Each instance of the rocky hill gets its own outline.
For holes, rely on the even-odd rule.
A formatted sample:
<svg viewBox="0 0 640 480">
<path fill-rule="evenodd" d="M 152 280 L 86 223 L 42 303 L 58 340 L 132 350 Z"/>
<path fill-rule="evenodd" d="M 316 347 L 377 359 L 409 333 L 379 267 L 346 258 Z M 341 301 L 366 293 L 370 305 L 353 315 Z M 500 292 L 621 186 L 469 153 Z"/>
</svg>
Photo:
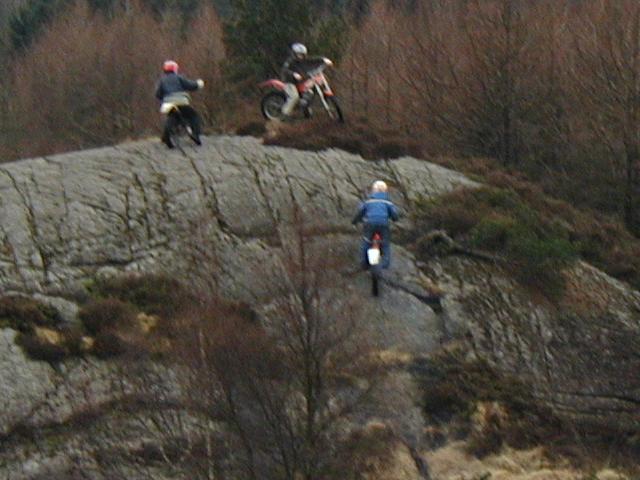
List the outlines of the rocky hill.
<svg viewBox="0 0 640 480">
<path fill-rule="evenodd" d="M 0 165 L 0 284 L 3 294 L 27 293 L 56 307 L 70 325 L 76 321 L 77 301 L 85 296 L 89 280 L 126 271 L 165 272 L 206 286 L 208 282 L 227 297 L 250 304 L 257 311 L 268 307 L 280 280 L 278 259 L 288 255 L 287 235 L 301 226 L 313 230 L 314 242 L 328 246 L 350 286 L 342 294 L 369 299 L 368 280 L 356 271 L 358 236 L 349 223 L 357 203 L 372 180 L 383 179 L 391 183 L 393 198 L 406 214 L 395 228 L 394 261 L 380 298 L 367 300 L 360 314 L 366 317 L 387 351 L 423 357 L 453 339 L 464 339 L 470 352 L 504 372 L 517 376 L 531 385 L 536 395 L 562 417 L 630 432 L 640 431 L 640 293 L 581 262 L 564 273 L 568 289 L 560 301 L 551 301 L 528 290 L 495 263 L 458 254 L 437 256 L 425 264 L 415 259 L 409 239 L 416 236 L 411 216 L 416 203 L 460 187 L 475 188 L 477 184 L 458 173 L 415 158 L 371 161 L 337 150 L 306 152 L 264 145 L 252 137 L 207 137 L 203 148 L 169 152 L 157 142 L 143 141 L 106 148 L 9 163 Z M 78 453 L 80 437 L 60 437 L 55 428 L 90 407 L 110 400 L 108 382 L 114 375 L 108 363 L 89 358 L 56 365 L 29 360 L 14 342 L 15 332 L 5 328 L 0 339 L 0 378 L 4 406 L 0 416 L 0 472 L 22 472 L 7 478 L 31 478 L 69 465 L 72 451 Z M 413 425 L 402 430 L 420 432 L 422 419 L 408 379 L 403 388 L 410 402 L 398 425 Z M 50 434 L 58 445 L 29 455 L 31 438 L 18 433 L 35 428 L 40 448 Z M 444 292 L 440 309 L 430 303 L 434 284 Z"/>
</svg>

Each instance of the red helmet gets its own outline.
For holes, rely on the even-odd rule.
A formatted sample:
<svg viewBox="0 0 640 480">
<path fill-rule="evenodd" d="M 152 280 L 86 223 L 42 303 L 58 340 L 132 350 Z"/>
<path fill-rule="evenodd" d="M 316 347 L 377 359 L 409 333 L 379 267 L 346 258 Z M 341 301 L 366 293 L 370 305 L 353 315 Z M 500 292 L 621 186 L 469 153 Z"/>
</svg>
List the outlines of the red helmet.
<svg viewBox="0 0 640 480">
<path fill-rule="evenodd" d="M 163 72 L 167 73 L 174 72 L 172 73 L 177 73 L 179 68 L 178 63 L 172 60 L 168 60 L 164 62 L 163 67 Z"/>
</svg>

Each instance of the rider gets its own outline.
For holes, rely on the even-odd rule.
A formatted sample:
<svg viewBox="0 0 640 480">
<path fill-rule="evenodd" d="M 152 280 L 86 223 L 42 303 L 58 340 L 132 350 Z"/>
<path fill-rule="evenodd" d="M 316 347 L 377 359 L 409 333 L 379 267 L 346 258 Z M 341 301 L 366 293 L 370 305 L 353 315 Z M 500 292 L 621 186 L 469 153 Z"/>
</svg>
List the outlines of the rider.
<svg viewBox="0 0 640 480">
<path fill-rule="evenodd" d="M 382 236 L 382 268 L 385 269 L 389 267 L 391 258 L 391 247 L 390 240 L 389 219 L 397 221 L 399 217 L 398 209 L 389 199 L 387 184 L 381 180 L 377 180 L 372 184 L 371 193 L 367 200 L 361 203 L 355 216 L 351 222 L 355 225 L 363 220 L 364 226 L 363 236 L 360 249 L 360 258 L 361 264 L 364 269 L 368 268 L 367 252 L 373 232 L 379 231 Z"/>
<path fill-rule="evenodd" d="M 309 70 L 313 69 L 323 62 L 330 65 L 331 61 L 324 57 L 307 57 L 307 47 L 301 43 L 293 43 L 290 48 L 290 53 L 282 67 L 281 72 L 281 79 L 285 84 L 285 91 L 287 99 L 281 110 L 285 116 L 289 116 L 300 99 L 297 85 L 303 82 Z M 306 101 L 303 97 L 302 103 Z"/>
<path fill-rule="evenodd" d="M 204 81 L 201 79 L 194 81 L 178 74 L 179 65 L 173 60 L 166 60 L 163 65 L 163 75 L 159 81 L 156 90 L 155 95 L 157 99 L 164 103 L 172 103 L 177 105 L 181 114 L 189 123 L 191 127 L 191 131 L 190 135 L 196 144 L 201 146 L 200 135 L 201 130 L 200 123 L 200 119 L 197 113 L 190 105 L 190 95 L 186 92 L 204 88 Z M 164 129 L 162 137 L 162 141 L 170 148 L 174 147 L 170 138 L 170 133 L 176 121 L 174 115 L 169 114 Z"/>
</svg>

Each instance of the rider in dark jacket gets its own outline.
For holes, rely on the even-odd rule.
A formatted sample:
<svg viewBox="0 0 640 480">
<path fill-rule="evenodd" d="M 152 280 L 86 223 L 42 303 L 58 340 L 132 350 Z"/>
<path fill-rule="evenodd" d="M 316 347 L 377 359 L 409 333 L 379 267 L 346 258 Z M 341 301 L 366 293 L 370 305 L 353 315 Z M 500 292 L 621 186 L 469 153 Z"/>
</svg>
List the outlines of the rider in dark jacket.
<svg viewBox="0 0 640 480">
<path fill-rule="evenodd" d="M 200 136 L 201 130 L 200 119 L 197 113 L 190 105 L 190 97 L 187 91 L 194 91 L 204 86 L 204 82 L 200 79 L 194 81 L 178 74 L 178 64 L 174 61 L 169 60 L 163 63 L 163 75 L 157 85 L 155 95 L 157 99 L 164 103 L 173 103 L 177 105 L 181 114 L 189 123 L 191 127 L 191 136 L 197 145 L 201 145 Z M 169 114 L 164 129 L 162 137 L 162 141 L 170 148 L 174 147 L 170 138 L 170 132 L 177 120 L 175 114 Z"/>
<path fill-rule="evenodd" d="M 379 180 L 373 183 L 372 192 L 367 200 L 361 203 L 355 216 L 351 222 L 355 225 L 363 220 L 364 226 L 363 236 L 360 249 L 360 257 L 361 265 L 364 269 L 368 268 L 367 250 L 370 244 L 370 240 L 374 232 L 379 231 L 382 236 L 382 261 L 381 265 L 383 269 L 389 268 L 391 257 L 391 246 L 390 237 L 389 220 L 397 221 L 399 217 L 398 209 L 389 199 L 388 188 L 385 182 Z"/>
<path fill-rule="evenodd" d="M 280 76 L 285 85 L 285 92 L 287 96 L 287 100 L 282 108 L 283 113 L 288 117 L 291 113 L 300 99 L 297 85 L 304 81 L 308 73 L 322 64 L 330 61 L 324 57 L 317 56 L 311 57 L 307 57 L 307 50 L 306 46 L 300 43 L 295 43 L 291 45 L 289 57 L 285 61 L 281 70 Z M 303 98 L 302 101 L 307 101 Z"/>
</svg>

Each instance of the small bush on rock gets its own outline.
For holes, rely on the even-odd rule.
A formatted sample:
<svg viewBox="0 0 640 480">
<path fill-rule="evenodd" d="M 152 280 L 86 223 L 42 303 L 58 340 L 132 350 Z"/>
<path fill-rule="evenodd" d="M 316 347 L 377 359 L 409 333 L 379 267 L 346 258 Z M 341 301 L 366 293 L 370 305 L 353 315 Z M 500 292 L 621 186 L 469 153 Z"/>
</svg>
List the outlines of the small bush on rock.
<svg viewBox="0 0 640 480">
<path fill-rule="evenodd" d="M 54 363 L 63 360 L 69 356 L 69 350 L 62 344 L 52 343 L 42 339 L 33 334 L 27 333 L 22 333 L 16 338 L 16 343 L 22 347 L 29 357 L 35 360 L 40 360 Z"/>
<path fill-rule="evenodd" d="M 31 298 L 23 296 L 4 296 L 0 298 L 0 328 L 5 327 L 11 328 L 19 331 L 25 333 L 31 332 L 35 326 L 55 328 L 62 322 L 62 318 L 56 309 Z"/>
<path fill-rule="evenodd" d="M 127 351 L 127 345 L 117 333 L 112 331 L 101 331 L 95 336 L 95 340 L 92 348 L 91 353 L 100 358 L 108 358 L 120 355 Z"/>
<path fill-rule="evenodd" d="M 466 358 L 464 348 L 458 346 L 416 361 L 413 370 L 421 389 L 423 410 L 428 423 L 439 426 L 449 425 L 452 438 L 468 437 L 470 451 L 480 457 L 496 451 L 504 444 L 517 448 L 525 448 L 543 443 L 547 438 L 562 432 L 562 425 L 552 412 L 537 401 L 531 388 L 515 378 L 500 374 L 484 361 Z"/>
<path fill-rule="evenodd" d="M 151 274 L 137 275 L 129 274 L 96 281 L 92 288 L 94 294 L 99 298 L 108 298 L 117 299 L 125 303 L 129 303 L 145 313 L 169 317 L 173 316 L 183 307 L 188 295 L 186 290 L 178 280 L 159 274 Z"/>
<path fill-rule="evenodd" d="M 265 136 L 264 145 L 275 145 L 304 150 L 318 151 L 331 148 L 337 148 L 361 156 L 366 159 L 391 159 L 406 156 L 423 157 L 422 148 L 415 140 L 398 130 L 384 130 L 373 128 L 366 119 L 351 120 L 346 124 L 337 124 L 333 122 L 324 122 L 316 120 L 299 125 L 285 125 L 281 127 L 272 135 Z"/>
<path fill-rule="evenodd" d="M 570 264 L 578 255 L 578 246 L 571 241 L 570 229 L 532 208 L 513 191 L 491 187 L 458 190 L 434 200 L 420 202 L 419 229 L 428 230 L 435 228 L 445 230 L 460 243 L 465 244 L 470 248 L 491 251 L 503 256 L 507 265 L 517 278 L 525 284 L 534 286 L 555 300 L 562 293 L 563 279 L 561 272 L 562 268 Z"/>
<path fill-rule="evenodd" d="M 115 330 L 129 327 L 134 324 L 136 316 L 136 311 L 134 307 L 127 303 L 115 298 L 106 298 L 108 299 L 94 300 L 81 309 L 78 315 L 88 333 L 92 335 L 98 335 L 102 333 Z"/>
</svg>

